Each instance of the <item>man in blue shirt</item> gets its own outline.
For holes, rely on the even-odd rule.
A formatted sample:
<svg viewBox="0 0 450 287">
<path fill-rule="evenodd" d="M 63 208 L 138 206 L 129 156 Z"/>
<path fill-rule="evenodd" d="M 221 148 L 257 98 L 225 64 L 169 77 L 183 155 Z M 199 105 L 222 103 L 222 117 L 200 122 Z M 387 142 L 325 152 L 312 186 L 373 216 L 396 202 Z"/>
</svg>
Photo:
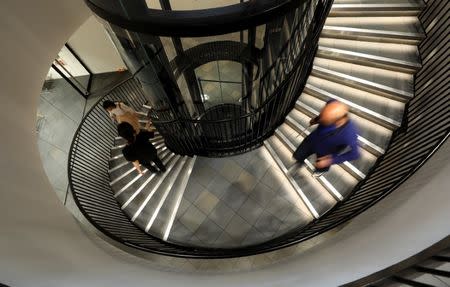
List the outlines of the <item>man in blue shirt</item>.
<svg viewBox="0 0 450 287">
<path fill-rule="evenodd" d="M 307 136 L 293 154 L 293 157 L 297 160 L 297 164 L 290 168 L 290 170 L 296 167 L 303 165 L 304 160 L 314 153 L 317 157 L 315 164 L 315 172 L 317 176 L 329 170 L 331 165 L 353 160 L 360 157 L 357 141 L 357 129 L 355 125 L 348 117 L 348 107 L 336 100 L 330 100 L 322 110 L 319 116 L 310 121 L 310 125 L 319 124 L 317 128 Z"/>
</svg>

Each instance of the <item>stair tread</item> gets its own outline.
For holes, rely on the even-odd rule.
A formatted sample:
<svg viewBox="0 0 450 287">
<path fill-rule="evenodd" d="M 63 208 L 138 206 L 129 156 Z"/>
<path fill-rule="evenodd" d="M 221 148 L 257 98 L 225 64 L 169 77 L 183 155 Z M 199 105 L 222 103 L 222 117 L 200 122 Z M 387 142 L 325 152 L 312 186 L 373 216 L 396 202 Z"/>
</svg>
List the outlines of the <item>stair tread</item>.
<svg viewBox="0 0 450 287">
<path fill-rule="evenodd" d="M 311 75 L 308 79 L 307 84 L 318 88 L 351 102 L 356 105 L 358 105 L 387 118 L 401 123 L 404 107 L 404 103 L 358 89 L 325 79 L 319 78 Z"/>
<path fill-rule="evenodd" d="M 294 172 L 294 176 L 292 177 L 318 213 L 320 215 L 324 213 L 330 209 L 336 202 L 332 195 L 316 180 L 306 168 L 307 167 L 303 167 L 298 170 Z M 289 168 L 292 164 L 296 163 L 292 157 L 292 153 L 279 139 L 275 137 L 271 137 L 268 141 L 272 148 L 283 164 L 285 168 Z"/>
<path fill-rule="evenodd" d="M 185 162 L 178 176 L 175 180 L 167 198 L 166 198 L 163 206 L 159 211 L 151 228 L 149 232 L 153 234 L 164 240 L 167 240 L 174 222 L 176 214 L 181 203 L 182 198 L 189 178 L 196 158 L 185 158 Z"/>
<path fill-rule="evenodd" d="M 355 178 L 344 170 L 338 165 L 333 165 L 330 170 L 317 179 L 320 183 L 322 179 L 326 179 L 331 187 L 335 189 L 338 193 L 338 195 L 333 194 L 334 192 L 329 189 L 326 185 L 322 184 L 336 199 L 342 200 L 344 196 L 348 194 L 359 181 L 359 180 Z M 291 128 L 286 124 L 284 124 L 278 128 L 278 130 L 276 134 L 282 142 L 288 141 L 296 147 L 303 141 L 304 137 L 299 135 Z M 313 166 L 315 157 L 314 155 L 305 161 L 305 165 L 309 173 L 312 175 L 314 168 Z M 291 155 L 294 151 L 294 149 L 289 148 Z"/>
<path fill-rule="evenodd" d="M 364 106 L 359 105 L 345 98 L 310 84 L 306 84 L 305 89 L 305 93 L 309 94 L 326 102 L 333 99 L 340 101 L 348 106 L 353 114 L 355 114 L 365 118 L 372 122 L 372 124 L 377 124 L 393 130 L 402 124 L 398 121 L 382 114 L 376 112 Z"/>
<path fill-rule="evenodd" d="M 402 17 L 328 17 L 325 23 L 325 27 L 348 28 L 360 29 L 364 29 L 372 31 L 384 32 L 397 34 L 398 33 L 405 33 L 413 35 L 418 35 L 425 36 L 419 21 L 417 17 L 411 16 L 406 16 Z"/>
<path fill-rule="evenodd" d="M 406 101 L 413 97 L 413 79 L 412 75 L 391 71 L 383 70 L 376 68 L 338 61 L 336 61 L 320 58 L 316 58 L 313 66 L 312 75 L 355 88 L 363 91 L 367 91 L 379 95 L 401 101 Z"/>
<path fill-rule="evenodd" d="M 162 174 L 160 174 L 158 179 L 160 184 L 159 183 L 158 187 L 152 195 L 150 199 L 147 199 L 142 202 L 139 209 L 134 215 L 132 219 L 134 223 L 143 229 L 147 231 L 147 227 L 149 222 L 155 214 L 161 201 L 165 200 L 166 191 L 177 177 L 177 172 L 180 165 L 183 161 L 182 161 L 181 157 L 177 156 L 172 165 L 168 167 L 167 171 Z"/>
<path fill-rule="evenodd" d="M 420 60 L 417 47 L 414 45 L 391 43 L 385 43 L 381 44 L 377 42 L 369 42 L 347 39 L 325 38 L 320 38 L 319 43 L 319 49 L 325 49 L 344 54 L 352 55 L 370 60 L 376 60 L 394 63 L 403 63 L 415 67 L 420 67 Z"/>
</svg>

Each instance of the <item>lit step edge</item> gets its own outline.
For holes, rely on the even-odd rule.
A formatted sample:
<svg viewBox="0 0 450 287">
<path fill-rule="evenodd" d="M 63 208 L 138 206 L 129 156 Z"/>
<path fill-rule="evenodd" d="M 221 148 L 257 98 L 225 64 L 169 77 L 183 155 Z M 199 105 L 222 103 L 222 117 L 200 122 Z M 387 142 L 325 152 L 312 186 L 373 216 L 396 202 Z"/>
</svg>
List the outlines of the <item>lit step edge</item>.
<svg viewBox="0 0 450 287">
<path fill-rule="evenodd" d="M 112 181 L 110 182 L 110 186 L 112 186 L 128 175 L 135 170 L 135 169 L 134 165 L 133 167 L 119 176 Z"/>
<path fill-rule="evenodd" d="M 125 209 L 134 199 L 148 184 L 152 179 L 156 177 L 157 174 L 156 173 L 152 173 L 146 181 L 133 193 L 121 207 L 121 209 Z M 169 154 L 169 155 L 163 162 L 164 165 L 167 165 L 175 155 L 176 154 Z"/>
<path fill-rule="evenodd" d="M 364 107 L 356 104 L 348 100 L 333 94 L 320 88 L 319 88 L 307 83 L 304 90 L 307 93 L 313 96 L 319 97 L 323 100 L 335 99 L 343 103 L 349 107 L 352 112 L 369 120 L 379 124 L 385 127 L 390 129 L 394 129 L 400 127 L 401 123 L 397 121 L 385 116 Z"/>
<path fill-rule="evenodd" d="M 145 231 L 148 232 L 152 226 L 158 214 L 165 202 L 169 194 L 179 175 L 187 160 L 187 157 L 183 157 L 182 161 L 177 166 L 172 175 L 172 177 L 167 187 L 166 188 L 162 198 L 160 199 L 156 208 L 146 226 Z"/>
<path fill-rule="evenodd" d="M 116 166 L 115 167 L 108 170 L 108 173 L 110 173 L 121 168 L 122 167 L 128 164 L 132 164 L 130 162 L 126 161 L 124 161 L 124 162 Z"/>
<path fill-rule="evenodd" d="M 131 220 L 132 221 L 134 222 L 148 203 L 158 189 L 161 184 L 162 184 L 164 180 L 173 168 L 180 158 L 180 156 L 175 156 L 175 159 L 160 178 L 159 179 L 157 183 L 153 188 L 147 197 L 133 216 Z"/>
<path fill-rule="evenodd" d="M 350 162 L 346 161 L 346 162 L 339 164 L 340 166 L 354 177 L 359 180 L 365 179 L 366 175 L 362 172 Z M 311 133 L 308 128 L 304 129 L 300 124 L 298 124 L 292 117 L 288 116 L 286 118 L 286 123 L 290 125 L 295 127 L 296 131 L 304 137 L 305 137 Z"/>
<path fill-rule="evenodd" d="M 409 73 L 415 73 L 421 67 L 420 63 L 413 62 L 397 59 L 379 56 L 363 53 L 340 49 L 323 46 L 319 46 L 317 51 L 317 55 L 321 57 L 353 63 L 371 66 L 381 68 L 387 69 L 400 72 Z"/>
<path fill-rule="evenodd" d="M 343 198 L 343 197 L 337 189 L 322 175 L 320 176 L 315 178 L 334 198 L 342 202 Z M 296 150 L 297 147 L 279 130 L 276 130 L 276 134 L 279 138 L 292 153 Z M 312 174 L 314 171 L 314 166 L 307 158 L 305 161 L 308 171 Z"/>
<path fill-rule="evenodd" d="M 174 222 L 176 217 L 177 212 L 181 203 L 185 191 L 194 166 L 197 156 L 194 156 L 191 160 L 190 158 L 187 168 L 187 172 L 185 176 L 180 184 L 180 186 L 176 199 L 175 205 L 172 211 L 164 231 L 163 240 L 167 241 L 171 231 Z"/>
<path fill-rule="evenodd" d="M 421 3 L 415 3 L 406 2 L 402 3 L 334 3 L 332 6 L 331 10 L 347 9 L 370 10 L 376 9 L 377 10 L 391 10 L 396 9 L 394 10 L 414 9 L 414 10 L 425 7 L 426 6 Z"/>
<path fill-rule="evenodd" d="M 373 154 L 378 157 L 385 153 L 385 150 L 363 137 L 358 135 L 358 141 L 361 147 L 365 148 L 367 150 Z M 319 112 L 304 103 L 300 101 L 296 101 L 296 109 L 301 112 L 304 111 L 312 116 L 318 116 Z M 297 123 L 300 127 L 302 127 L 301 125 Z"/>
<path fill-rule="evenodd" d="M 419 33 L 397 31 L 393 31 L 372 29 L 357 28 L 345 26 L 341 26 L 325 25 L 321 33 L 321 37 L 326 38 L 355 39 L 353 40 L 371 41 L 384 42 L 406 44 L 416 44 L 425 38 L 425 34 Z"/>
<path fill-rule="evenodd" d="M 318 219 L 319 215 L 315 208 L 314 208 L 312 204 L 301 189 L 295 180 L 289 174 L 287 169 L 281 161 L 281 160 L 271 146 L 267 141 L 266 141 L 265 140 L 264 145 L 285 176 L 294 189 L 300 197 L 300 198 L 306 206 L 313 218 Z"/>
<path fill-rule="evenodd" d="M 144 175 L 139 174 L 129 182 L 118 191 L 114 194 L 114 197 L 117 197 L 127 189 L 136 181 Z M 157 155 L 160 156 L 161 158 L 165 158 L 169 153 L 168 150 L 167 152 L 160 154 L 162 155 Z M 144 167 L 143 174 L 144 174 L 148 172 L 149 171 L 145 168 Z"/>
<path fill-rule="evenodd" d="M 368 3 L 360 4 L 344 3 L 342 4 L 337 3 L 333 4 L 330 12 L 329 17 L 334 17 L 355 15 L 362 16 L 405 16 L 418 15 L 421 11 L 421 9 L 425 6 L 421 3 Z"/>
<path fill-rule="evenodd" d="M 373 93 L 393 99 L 402 101 L 406 101 L 412 98 L 413 94 L 408 92 L 377 83 L 343 73 L 335 71 L 314 65 L 313 69 L 311 74 L 314 76 L 339 83 L 345 85 Z"/>
<path fill-rule="evenodd" d="M 143 171 L 143 174 L 139 174 L 131 180 L 124 186 L 118 191 L 114 194 L 114 197 L 118 197 L 121 194 L 129 187 L 140 178 L 148 172 L 147 168 L 146 170 L 145 168 Z"/>
</svg>

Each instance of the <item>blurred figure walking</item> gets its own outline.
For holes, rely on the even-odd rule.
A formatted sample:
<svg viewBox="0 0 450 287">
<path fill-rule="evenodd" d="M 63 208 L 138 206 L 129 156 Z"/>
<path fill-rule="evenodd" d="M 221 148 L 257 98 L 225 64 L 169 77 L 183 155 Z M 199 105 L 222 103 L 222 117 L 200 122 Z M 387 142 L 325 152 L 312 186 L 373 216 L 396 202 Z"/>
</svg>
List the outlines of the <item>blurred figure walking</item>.
<svg viewBox="0 0 450 287">
<path fill-rule="evenodd" d="M 320 115 L 310 121 L 310 125 L 318 124 L 318 127 L 307 136 L 295 151 L 293 156 L 298 162 L 288 169 L 292 172 L 304 164 L 304 160 L 314 153 L 316 157 L 314 176 L 319 176 L 328 171 L 331 165 L 353 160 L 358 159 L 360 155 L 357 142 L 357 129 L 355 125 L 350 119 L 348 115 L 348 107 L 342 103 L 336 100 L 330 100 L 321 111 Z"/>
</svg>

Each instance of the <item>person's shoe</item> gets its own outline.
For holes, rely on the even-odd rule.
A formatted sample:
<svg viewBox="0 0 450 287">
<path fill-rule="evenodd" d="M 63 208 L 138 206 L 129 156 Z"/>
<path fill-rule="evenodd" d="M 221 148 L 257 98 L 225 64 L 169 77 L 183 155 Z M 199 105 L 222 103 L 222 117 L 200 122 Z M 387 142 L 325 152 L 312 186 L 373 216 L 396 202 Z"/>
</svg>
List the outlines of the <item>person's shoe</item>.
<svg viewBox="0 0 450 287">
<path fill-rule="evenodd" d="M 323 175 L 325 172 L 315 172 L 317 171 L 313 172 L 312 176 L 316 178 L 317 178 Z"/>
</svg>

